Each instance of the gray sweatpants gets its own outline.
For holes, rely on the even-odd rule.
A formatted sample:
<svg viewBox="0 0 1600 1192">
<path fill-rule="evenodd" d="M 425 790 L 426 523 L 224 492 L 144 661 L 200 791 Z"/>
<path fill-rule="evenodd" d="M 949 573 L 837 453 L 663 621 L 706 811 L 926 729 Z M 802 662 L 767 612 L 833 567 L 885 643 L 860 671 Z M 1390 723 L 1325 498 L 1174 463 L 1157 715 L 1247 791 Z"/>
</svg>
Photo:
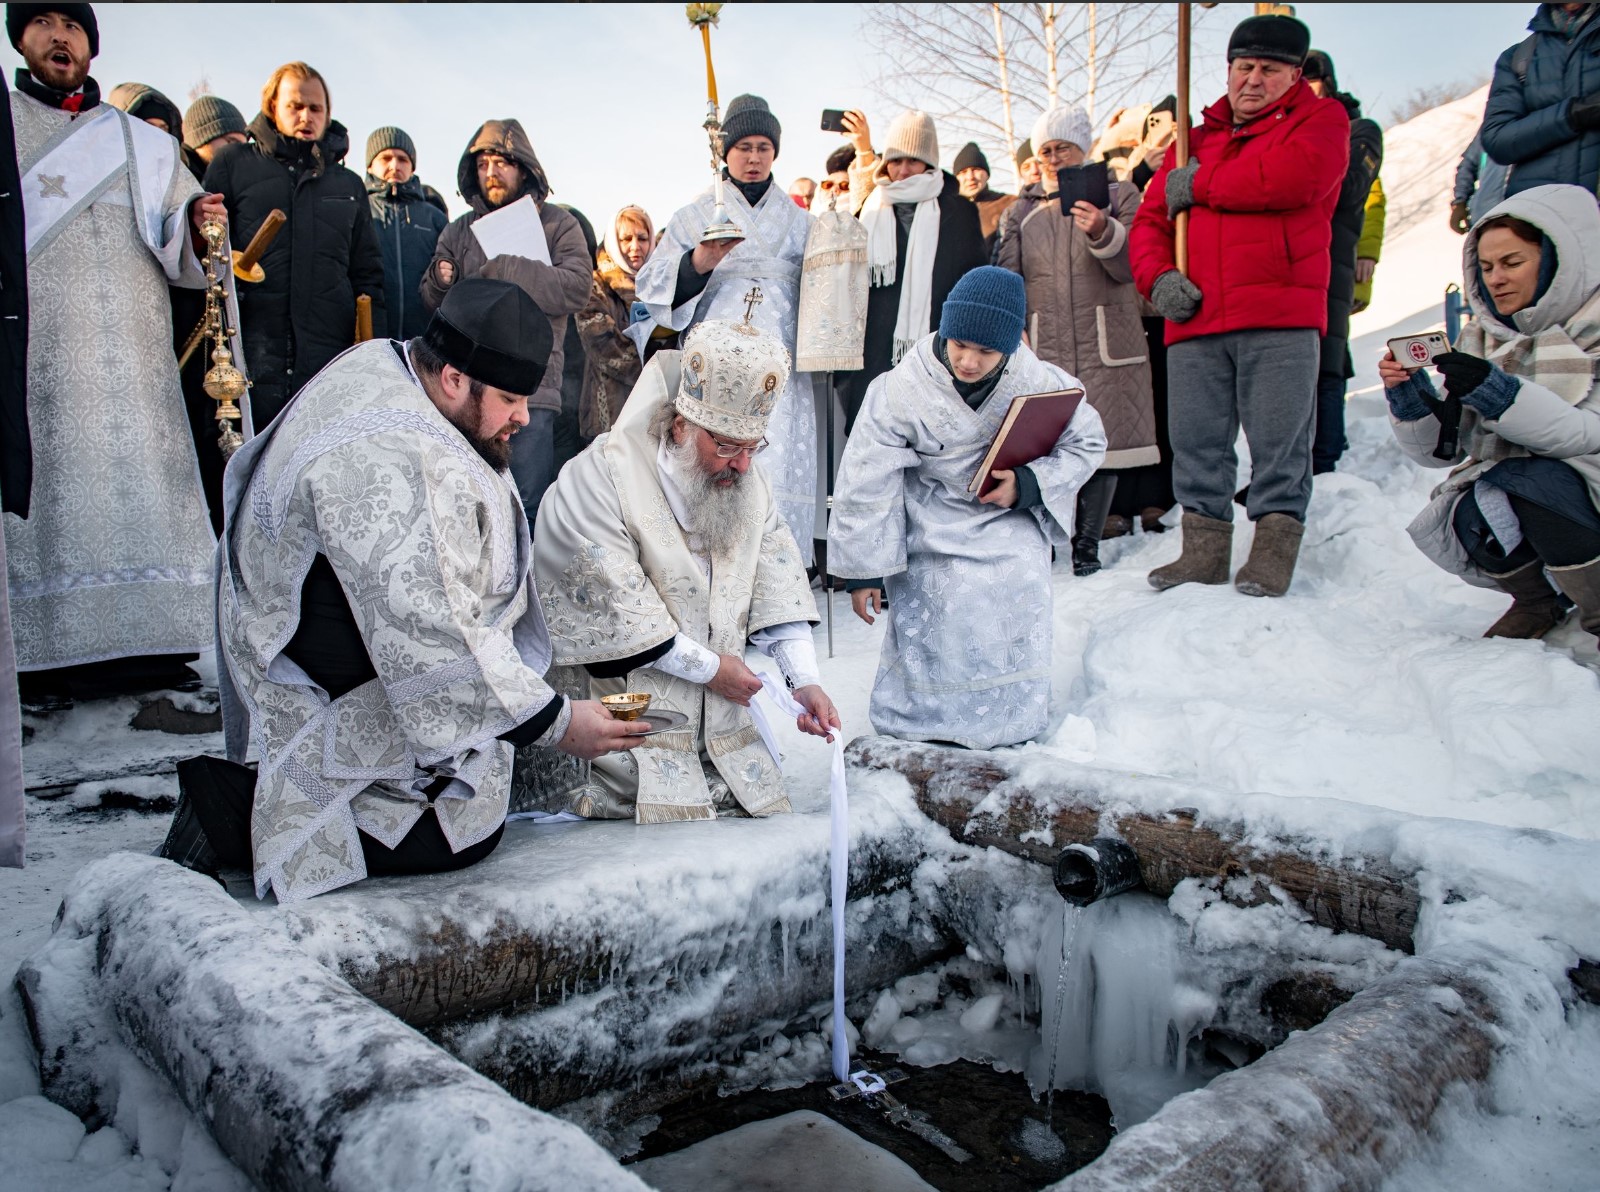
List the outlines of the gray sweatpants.
<svg viewBox="0 0 1600 1192">
<path fill-rule="evenodd" d="M 1173 489 L 1182 508 L 1214 519 L 1231 521 L 1237 462 L 1235 443 L 1242 424 L 1253 463 L 1246 510 L 1252 521 L 1270 513 L 1288 513 L 1303 522 L 1312 487 L 1311 447 L 1315 427 L 1316 383 L 1320 354 L 1316 329 L 1263 329 L 1222 333 L 1179 342 L 1168 349 L 1169 427 L 1173 453 Z"/>
</svg>

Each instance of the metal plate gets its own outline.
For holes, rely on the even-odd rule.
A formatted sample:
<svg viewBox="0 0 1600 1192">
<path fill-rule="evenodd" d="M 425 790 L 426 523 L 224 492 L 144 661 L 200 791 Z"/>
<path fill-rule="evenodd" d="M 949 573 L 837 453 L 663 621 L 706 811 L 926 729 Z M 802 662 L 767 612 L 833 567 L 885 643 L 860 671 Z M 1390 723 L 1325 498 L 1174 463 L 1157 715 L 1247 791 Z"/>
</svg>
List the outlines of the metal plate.
<svg viewBox="0 0 1600 1192">
<path fill-rule="evenodd" d="M 646 711 L 637 718 L 637 722 L 647 723 L 651 726 L 649 731 L 638 735 L 642 736 L 678 730 L 689 721 L 687 715 L 678 711 L 661 710 L 659 711 Z"/>
</svg>

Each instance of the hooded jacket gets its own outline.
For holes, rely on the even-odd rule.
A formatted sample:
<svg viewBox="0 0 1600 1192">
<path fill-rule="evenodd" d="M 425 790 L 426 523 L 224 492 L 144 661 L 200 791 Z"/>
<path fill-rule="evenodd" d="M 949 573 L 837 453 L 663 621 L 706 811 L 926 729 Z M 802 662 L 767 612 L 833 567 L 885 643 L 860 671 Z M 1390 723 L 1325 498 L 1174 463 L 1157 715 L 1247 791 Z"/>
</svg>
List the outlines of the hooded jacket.
<svg viewBox="0 0 1600 1192">
<path fill-rule="evenodd" d="M 476 131 L 459 161 L 458 183 L 461 196 L 470 204 L 471 211 L 452 222 L 439 237 L 433 259 L 423 276 L 419 292 L 427 311 L 436 310 L 453 282 L 480 275 L 513 282 L 522 288 L 550 319 L 554 345 L 541 385 L 529 400 L 530 408 L 560 412 L 567 318 L 583 308 L 589 297 L 593 264 L 580 224 L 569 212 L 546 200 L 550 187 L 521 123 L 515 120 L 489 120 Z M 523 187 L 510 201 L 529 195 L 537 204 L 551 259 L 551 265 L 514 256 L 487 258 L 470 225 L 493 210 L 478 186 L 476 155 L 482 152 L 494 152 L 517 162 L 523 169 Z M 454 267 L 452 283 L 441 281 L 438 266 L 447 261 Z"/>
<path fill-rule="evenodd" d="M 392 339 L 409 339 L 424 334 L 430 317 L 419 293 L 420 282 L 432 259 L 440 235 L 449 223 L 448 217 L 429 201 L 425 187 L 414 173 L 405 183 L 391 184 L 368 173 L 366 183 L 373 225 L 383 261 L 387 326 L 382 332 Z"/>
<path fill-rule="evenodd" d="M 331 120 L 324 137 L 313 145 L 282 136 L 266 114 L 258 114 L 248 127 L 252 140 L 220 148 L 206 173 L 203 186 L 224 196 L 234 245 L 243 248 L 275 207 L 289 218 L 261 259 L 264 281 L 238 285 L 241 331 L 252 382 L 252 418 L 257 431 L 264 428 L 311 377 L 354 342 L 356 297 L 364 293 L 372 298 L 374 328 L 385 327 L 383 264 L 362 179 L 339 164 L 349 148 L 348 133 L 342 124 Z"/>
<path fill-rule="evenodd" d="M 207 164 L 184 142 L 181 110 L 162 93 L 146 84 L 129 82 L 117 85 L 106 98 L 107 104 L 138 118 L 158 117 L 166 123 L 168 133 L 178 141 L 183 162 L 197 180 L 203 180 Z"/>
<path fill-rule="evenodd" d="M 1600 12 L 1592 11 L 1573 34 L 1562 30 L 1550 4 L 1541 4 L 1528 26 L 1533 43 L 1524 78 L 1517 78 L 1517 45 L 1503 51 L 1496 63 L 1480 135 L 1484 149 L 1494 160 L 1510 167 L 1507 195 L 1545 184 L 1576 184 L 1595 194 L 1600 183 L 1600 130 L 1576 131 L 1567 118 L 1574 100 L 1600 93 Z"/>
<path fill-rule="evenodd" d="M 1254 118 L 1236 127 L 1227 95 L 1206 109 L 1190 138 L 1191 158 L 1199 163 L 1192 179 L 1195 204 L 1188 217 L 1189 277 L 1204 295 L 1198 313 L 1186 323 L 1166 322 L 1168 346 L 1200 336 L 1241 330 L 1311 328 L 1326 333 L 1332 220 L 1349 157 L 1350 129 L 1345 107 L 1333 98 L 1318 98 L 1303 79 Z M 1147 188 L 1130 235 L 1132 268 L 1139 293 L 1148 299 L 1153 283 L 1175 267 L 1174 223 L 1166 208 L 1166 179 L 1177 160 L 1170 152 Z"/>
<path fill-rule="evenodd" d="M 1476 317 L 1463 331 L 1456 350 L 1483 357 L 1520 381 L 1514 398 L 1498 419 L 1487 419 L 1469 405 L 1462 410 L 1459 455 L 1450 461 L 1433 458 L 1440 427 L 1433 414 L 1411 421 L 1391 420 L 1397 439 L 1405 453 L 1422 466 L 1438 468 L 1462 464 L 1436 491 L 1435 499 L 1410 529 L 1420 549 L 1446 570 L 1471 576 L 1473 571 L 1451 529 L 1451 515 L 1458 497 L 1486 468 L 1503 459 L 1530 455 L 1559 459 L 1579 473 L 1596 508 L 1600 509 L 1600 272 L 1600 211 L 1591 192 L 1581 187 L 1549 185 L 1511 195 L 1486 214 L 1465 237 L 1462 260 L 1466 294 Z M 1512 215 L 1537 227 L 1554 247 L 1557 268 L 1542 296 L 1529 307 L 1509 316 L 1499 316 L 1484 288 L 1477 262 L 1477 245 L 1482 223 L 1499 215 Z"/>
</svg>

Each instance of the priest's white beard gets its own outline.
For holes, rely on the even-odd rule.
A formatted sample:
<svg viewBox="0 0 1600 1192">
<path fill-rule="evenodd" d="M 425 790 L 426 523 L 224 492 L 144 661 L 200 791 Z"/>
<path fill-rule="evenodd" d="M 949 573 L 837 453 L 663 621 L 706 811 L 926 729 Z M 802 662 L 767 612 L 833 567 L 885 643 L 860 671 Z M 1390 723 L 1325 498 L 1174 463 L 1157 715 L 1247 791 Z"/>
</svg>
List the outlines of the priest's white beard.
<svg viewBox="0 0 1600 1192">
<path fill-rule="evenodd" d="M 707 473 L 700 465 L 693 440 L 687 437 L 681 442 L 672 441 L 669 434 L 667 450 L 692 523 L 689 529 L 700 541 L 703 548 L 713 555 L 722 554 L 738 542 L 753 514 L 754 489 L 746 483 L 746 476 L 729 467 L 715 473 Z M 714 482 L 731 477 L 734 483 L 721 488 Z"/>
</svg>

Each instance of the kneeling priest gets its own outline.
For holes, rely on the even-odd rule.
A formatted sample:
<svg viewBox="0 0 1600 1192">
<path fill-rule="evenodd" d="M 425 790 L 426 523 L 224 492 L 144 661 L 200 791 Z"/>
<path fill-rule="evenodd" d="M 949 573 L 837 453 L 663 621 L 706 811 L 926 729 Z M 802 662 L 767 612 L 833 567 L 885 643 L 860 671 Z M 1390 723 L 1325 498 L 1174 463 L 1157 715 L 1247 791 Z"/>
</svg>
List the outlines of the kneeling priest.
<svg viewBox="0 0 1600 1192">
<path fill-rule="evenodd" d="M 748 643 L 774 659 L 804 713 L 796 719 L 800 730 L 825 737 L 841 723 L 819 680 L 810 627 L 818 618 L 801 555 L 762 471 L 751 466 L 789 375 L 789 356 L 779 339 L 746 323 L 707 321 L 687 333 L 681 352 L 660 352 L 648 363 L 613 429 L 565 468 L 540 506 L 535 535 L 535 572 L 557 664 L 570 668 L 577 694 L 649 693 L 651 709 L 682 714 L 682 728 L 652 734 L 632 753 L 600 757 L 571 799 L 571 811 L 592 818 L 635 818 L 641 823 L 715 818 L 719 811 L 763 816 L 790 809 L 778 762 L 763 740 L 755 696 L 762 684 L 741 659 Z"/>
<path fill-rule="evenodd" d="M 463 867 L 492 851 L 504 830 L 515 746 L 541 743 L 585 758 L 637 744 L 641 728 L 615 719 L 598 704 L 568 701 L 544 682 L 551 650 L 530 576 L 531 540 L 520 502 L 508 476 L 511 436 L 528 421 L 527 399 L 538 387 L 552 348 L 549 321 L 521 289 L 502 280 L 470 279 L 453 286 L 423 336 L 406 342 L 372 341 L 345 352 L 308 383 L 272 427 L 242 447 L 225 474 L 227 524 L 218 577 L 220 680 L 230 759 L 242 763 L 248 743 L 261 761 L 252 796 L 244 790 L 257 892 L 272 888 L 281 902 L 309 897 L 376 873 L 430 872 Z M 184 773 L 184 795 L 211 844 L 226 859 L 231 828 L 242 823 L 238 768 L 212 762 Z M 169 836 L 167 856 L 183 845 Z"/>
</svg>

